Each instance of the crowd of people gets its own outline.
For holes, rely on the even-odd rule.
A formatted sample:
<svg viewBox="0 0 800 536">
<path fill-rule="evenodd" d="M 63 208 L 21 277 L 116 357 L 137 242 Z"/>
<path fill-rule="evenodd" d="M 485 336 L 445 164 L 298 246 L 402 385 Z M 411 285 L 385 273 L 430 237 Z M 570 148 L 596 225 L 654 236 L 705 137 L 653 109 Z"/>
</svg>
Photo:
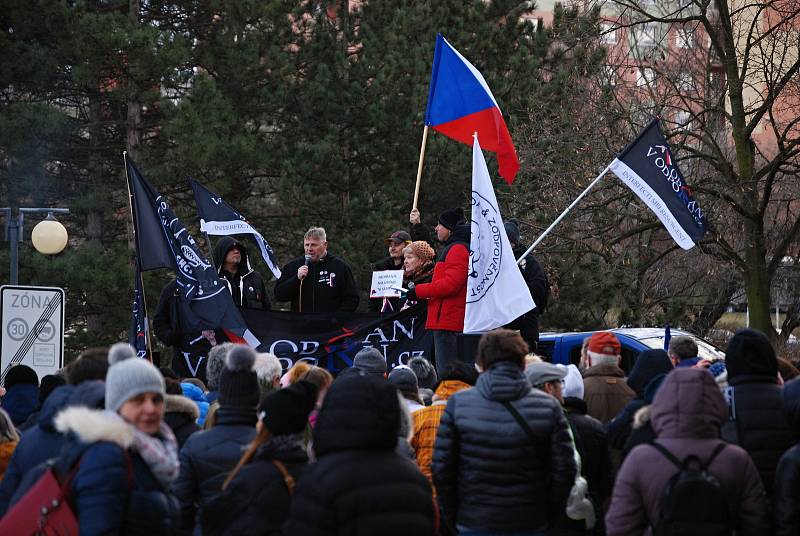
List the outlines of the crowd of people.
<svg viewBox="0 0 800 536">
<path fill-rule="evenodd" d="M 649 350 L 639 355 L 630 371 L 620 369 L 621 345 L 612 332 L 597 332 L 587 339 L 578 365 L 553 365 L 532 352 L 519 332 L 498 328 L 480 338 L 475 364 L 456 356 L 440 369 L 421 356 L 391 369 L 378 349 L 365 346 L 356 356 L 353 365 L 334 378 L 327 370 L 302 361 L 284 371 L 275 355 L 228 343 L 215 346 L 209 356 L 207 385 L 136 357 L 134 349 L 125 343 L 87 350 L 58 374 L 41 379 L 26 365 L 13 366 L 7 375 L 0 413 L 0 528 L 28 517 L 47 528 L 47 508 L 33 507 L 38 483 L 49 473 L 56 476 L 83 535 L 105 534 L 480 535 L 797 534 L 800 530 L 800 447 L 797 443 L 800 418 L 800 381 L 792 364 L 781 363 L 765 334 L 741 329 L 729 343 L 725 361 L 705 362 L 691 337 L 673 337 L 667 351 Z"/>
</svg>

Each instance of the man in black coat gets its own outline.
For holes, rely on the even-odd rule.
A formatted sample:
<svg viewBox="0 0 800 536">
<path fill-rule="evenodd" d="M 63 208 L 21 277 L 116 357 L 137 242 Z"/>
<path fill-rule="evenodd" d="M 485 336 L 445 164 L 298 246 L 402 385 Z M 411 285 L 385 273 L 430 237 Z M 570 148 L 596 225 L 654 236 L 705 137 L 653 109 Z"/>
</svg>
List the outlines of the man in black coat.
<svg viewBox="0 0 800 536">
<path fill-rule="evenodd" d="M 775 536 L 792 536 L 800 534 L 800 443 L 792 447 L 781 457 L 777 467 L 774 489 L 774 508 Z M 785 412 L 795 433 L 800 433 L 800 380 L 795 379 L 787 383 L 783 389 L 783 402 Z"/>
<path fill-rule="evenodd" d="M 279 301 L 291 301 L 291 311 L 300 312 L 352 312 L 356 310 L 359 300 L 358 290 L 350 267 L 341 259 L 328 253 L 328 245 L 325 230 L 320 227 L 312 227 L 305 233 L 304 240 L 305 256 L 294 259 L 283 267 L 281 277 L 275 285 L 275 299 Z"/>
<path fill-rule="evenodd" d="M 234 303 L 241 309 L 247 308 L 269 310 L 271 307 L 262 276 L 252 268 L 247 250 L 242 243 L 230 236 L 223 236 L 218 242 L 214 250 L 214 262 L 220 278 L 225 282 L 232 295 Z"/>
<path fill-rule="evenodd" d="M 476 362 L 484 370 L 474 388 L 459 391 L 449 398 L 441 419 L 433 455 L 432 472 L 444 523 L 452 530 L 494 533 L 534 533 L 547 531 L 562 514 L 575 478 L 576 468 L 568 424 L 558 400 L 540 391 L 533 390 L 523 371 L 527 345 L 518 333 L 503 328 L 484 334 L 479 343 Z"/>
<path fill-rule="evenodd" d="M 400 403 L 396 390 L 384 381 L 355 372 L 336 380 L 328 392 L 316 422 L 313 443 L 317 461 L 307 469 L 297 485 L 284 534 L 310 536 L 330 535 L 431 536 L 435 534 L 435 512 L 430 485 L 413 461 L 405 458 L 395 452 L 400 424 Z"/>
<path fill-rule="evenodd" d="M 538 344 L 539 336 L 539 317 L 547 305 L 549 294 L 549 285 L 545 272 L 532 253 L 529 253 L 519 265 L 520 270 L 536 306 L 534 309 L 522 315 L 504 327 L 514 330 L 518 330 L 528 345 L 531 352 L 535 352 Z M 526 250 L 520 243 L 520 234 L 517 222 L 513 219 L 505 222 L 504 226 L 513 250 L 515 260 L 519 258 Z"/>
<path fill-rule="evenodd" d="M 726 366 L 728 373 L 728 385 L 724 393 L 730 409 L 730 419 L 723 425 L 721 433 L 723 439 L 739 445 L 749 453 L 761 477 L 767 494 L 771 496 L 778 462 L 783 453 L 795 442 L 796 436 L 783 409 L 782 389 L 778 382 L 778 365 L 775 351 L 766 335 L 753 329 L 741 329 L 735 333 L 726 350 Z"/>
</svg>

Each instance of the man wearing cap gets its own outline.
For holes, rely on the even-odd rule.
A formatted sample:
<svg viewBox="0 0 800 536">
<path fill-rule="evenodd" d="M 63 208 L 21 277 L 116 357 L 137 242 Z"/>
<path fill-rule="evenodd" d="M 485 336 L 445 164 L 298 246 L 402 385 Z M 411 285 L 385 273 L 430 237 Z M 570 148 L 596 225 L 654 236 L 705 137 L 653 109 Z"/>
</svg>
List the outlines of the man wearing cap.
<svg viewBox="0 0 800 536">
<path fill-rule="evenodd" d="M 624 373 L 619 366 L 621 355 L 621 346 L 619 341 L 613 333 L 606 331 L 600 331 L 593 334 L 590 339 L 587 350 L 587 368 L 584 374 L 585 401 L 587 405 L 588 414 L 605 424 L 614 418 L 635 396 L 635 392 L 627 385 Z"/>
<path fill-rule="evenodd" d="M 388 249 L 389 256 L 373 265 L 373 271 L 398 270 L 403 270 L 403 249 L 412 243 L 411 235 L 405 231 L 399 230 L 392 233 L 384 241 Z M 400 298 L 371 298 L 369 301 L 368 309 L 375 312 L 387 310 L 396 311 L 401 307 Z"/>
<path fill-rule="evenodd" d="M 366 375 L 374 376 L 385 379 L 387 371 L 387 363 L 380 351 L 373 347 L 363 347 L 355 356 L 353 362 L 353 368 Z"/>
<path fill-rule="evenodd" d="M 446 210 L 440 214 L 435 229 L 438 240 L 444 245 L 435 265 L 431 282 L 417 285 L 408 284 L 409 292 L 407 296 L 408 300 L 428 299 L 426 329 L 432 331 L 434 338 L 434 357 L 437 371 L 443 371 L 449 362 L 457 358 L 457 335 L 463 331 L 466 299 L 470 235 L 470 227 L 466 222 L 463 209 L 459 207 Z"/>
<path fill-rule="evenodd" d="M 529 253 L 518 265 L 532 297 L 536 305 L 534 309 L 524 314 L 505 326 L 507 329 L 518 330 L 523 338 L 528 344 L 531 352 L 536 351 L 539 338 L 539 316 L 547 306 L 549 287 L 546 274 L 532 253 Z M 519 258 L 525 251 L 525 247 L 520 245 L 520 232 L 517 220 L 510 219 L 504 223 L 505 230 L 511 244 L 515 259 Z"/>
</svg>

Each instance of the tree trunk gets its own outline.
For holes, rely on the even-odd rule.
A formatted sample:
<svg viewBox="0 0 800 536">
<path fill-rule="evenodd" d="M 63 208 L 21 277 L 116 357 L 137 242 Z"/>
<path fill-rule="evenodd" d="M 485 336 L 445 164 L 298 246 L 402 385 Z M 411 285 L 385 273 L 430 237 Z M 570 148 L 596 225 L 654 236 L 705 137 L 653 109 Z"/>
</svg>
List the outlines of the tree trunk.
<svg viewBox="0 0 800 536">
<path fill-rule="evenodd" d="M 770 279 L 766 270 L 765 251 L 763 243 L 763 235 L 759 228 L 753 229 L 748 224 L 745 231 L 748 235 L 749 242 L 745 252 L 746 256 L 746 268 L 743 275 L 749 309 L 750 327 L 764 332 L 772 341 L 776 341 L 776 333 L 770 315 Z"/>
</svg>

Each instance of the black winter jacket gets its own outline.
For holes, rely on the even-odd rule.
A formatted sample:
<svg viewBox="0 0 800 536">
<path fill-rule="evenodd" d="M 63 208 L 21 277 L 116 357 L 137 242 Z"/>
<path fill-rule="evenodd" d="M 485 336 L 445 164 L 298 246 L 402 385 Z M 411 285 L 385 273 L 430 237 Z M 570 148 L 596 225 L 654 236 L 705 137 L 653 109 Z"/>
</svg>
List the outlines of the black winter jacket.
<svg viewBox="0 0 800 536">
<path fill-rule="evenodd" d="M 291 261 L 282 268 L 282 275 L 275 285 L 275 300 L 280 301 L 291 301 L 291 311 L 314 312 L 354 312 L 359 304 L 359 293 L 350 267 L 341 259 L 329 253 L 316 263 L 310 264 L 308 275 L 302 283 L 302 309 L 300 302 L 301 281 L 297 278 L 297 271 L 305 262 L 305 257 L 300 257 Z"/>
<path fill-rule="evenodd" d="M 435 532 L 435 516 L 431 488 L 415 463 L 394 452 L 400 425 L 399 401 L 395 390 L 384 381 L 371 377 L 350 374 L 336 380 L 328 391 L 314 430 L 314 448 L 318 461 L 309 466 L 297 486 L 284 533 L 288 535 L 319 536 L 432 536 Z"/>
<path fill-rule="evenodd" d="M 214 250 L 214 261 L 220 277 L 226 284 L 234 299 L 234 303 L 240 308 L 248 308 L 269 310 L 271 305 L 262 276 L 252 268 L 249 256 L 246 248 L 242 243 L 230 236 L 223 236 L 218 242 Z M 226 254 L 235 247 L 240 250 L 241 258 L 237 273 L 233 274 L 224 271 L 223 267 Z"/>
<path fill-rule="evenodd" d="M 172 488 L 181 505 L 181 530 L 182 534 L 200 533 L 198 508 L 202 508 L 202 503 L 210 497 L 219 492 L 228 472 L 235 466 L 247 446 L 255 436 L 256 410 L 247 408 L 220 407 L 216 414 L 217 421 L 215 427 L 191 435 L 180 452 L 180 473 Z"/>
<path fill-rule="evenodd" d="M 774 377 L 754 374 L 745 374 L 729 379 L 729 386 L 726 396 L 733 419 L 724 424 L 722 430 L 722 438 L 739 445 L 749 453 L 760 475 L 767 494 L 771 497 L 778 461 L 785 451 L 795 443 L 796 433 L 791 428 L 783 409 L 782 390 Z"/>
<path fill-rule="evenodd" d="M 196 403 L 182 395 L 166 395 L 164 402 L 164 421 L 172 430 L 175 435 L 179 448 L 182 448 L 186 441 L 192 434 L 201 430 L 201 427 L 196 422 L 199 417 L 199 409 Z"/>
<path fill-rule="evenodd" d="M 564 510 L 567 496 L 574 482 L 576 467 L 567 421 L 557 399 L 531 387 L 521 368 L 510 362 L 499 362 L 481 374 L 475 387 L 456 393 L 449 398 L 441 420 L 435 444 L 432 465 L 433 478 L 445 522 L 451 527 L 458 525 L 474 530 L 493 532 L 544 531 Z M 509 400 L 529 425 L 537 439 L 535 445 L 503 403 Z"/>
<path fill-rule="evenodd" d="M 207 503 L 203 511 L 202 525 L 205 534 L 225 534 L 231 536 L 276 536 L 282 534 L 282 527 L 288 515 L 291 499 L 288 488 L 283 476 L 273 462 L 275 460 L 282 462 L 296 483 L 307 468 L 308 457 L 303 446 L 303 433 L 286 436 L 279 436 L 262 445 L 255 455 L 252 461 L 242 468 L 225 491 Z"/>
<path fill-rule="evenodd" d="M 777 468 L 774 486 L 774 510 L 775 532 L 776 536 L 795 536 L 800 534 L 800 443 L 788 450 L 780 459 Z M 783 403 L 785 413 L 792 429 L 800 432 L 800 380 L 793 380 L 785 385 L 783 389 Z"/>
<path fill-rule="evenodd" d="M 582 460 L 582 474 L 587 481 L 591 498 L 596 507 L 602 508 L 606 501 L 610 498 L 614 480 L 614 475 L 609 448 L 608 438 L 602 424 L 596 419 L 587 414 L 587 407 L 583 399 L 573 398 L 566 398 L 564 404 L 566 415 L 575 437 L 575 443 Z"/>
</svg>

